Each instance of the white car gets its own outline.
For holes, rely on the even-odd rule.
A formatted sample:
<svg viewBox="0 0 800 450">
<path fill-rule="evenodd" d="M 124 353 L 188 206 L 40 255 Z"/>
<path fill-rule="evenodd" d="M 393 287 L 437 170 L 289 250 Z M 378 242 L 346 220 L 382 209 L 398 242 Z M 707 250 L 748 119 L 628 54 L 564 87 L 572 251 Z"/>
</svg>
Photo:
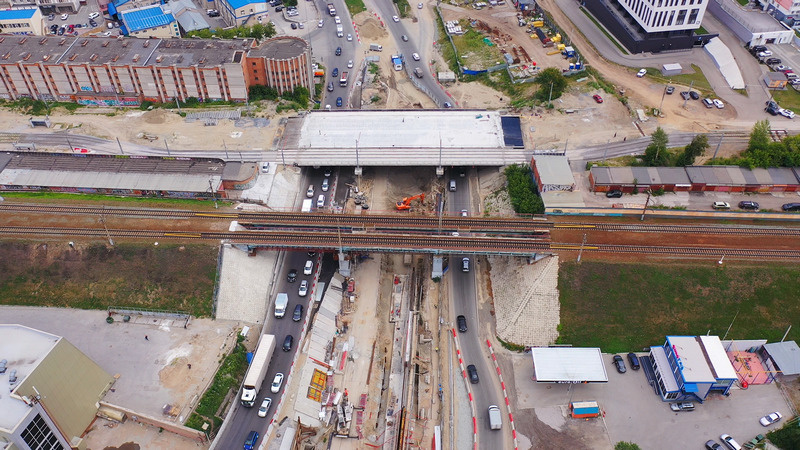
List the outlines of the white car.
<svg viewBox="0 0 800 450">
<path fill-rule="evenodd" d="M 347 64 L 347 68 L 353 68 L 353 60 L 348 60 Z"/>
<path fill-rule="evenodd" d="M 60 19 L 63 21 L 67 20 L 69 16 L 65 13 L 60 16 Z"/>
<path fill-rule="evenodd" d="M 262 173 L 267 174 L 269 173 L 270 165 L 270 163 L 268 162 L 263 162 L 261 165 L 261 169 Z"/>
<path fill-rule="evenodd" d="M 303 271 L 304 275 L 311 275 L 313 270 L 313 261 L 311 260 L 307 260 L 304 266 L 304 270 Z"/>
<path fill-rule="evenodd" d="M 395 15 L 393 17 L 392 15 L 392 20 L 397 23 L 398 22 L 400 21 L 399 17 Z"/>
<path fill-rule="evenodd" d="M 337 24 L 341 24 L 341 22 L 340 15 L 339 17 L 338 15 L 334 17 L 335 23 Z"/>
<path fill-rule="evenodd" d="M 353 39 L 352 35 L 348 33 L 346 37 L 347 42 L 348 41 L 352 41 Z"/>
<path fill-rule="evenodd" d="M 308 281 L 306 280 L 302 280 L 300 285 L 299 287 L 298 294 L 300 297 L 304 297 L 307 295 L 308 291 Z"/>
<path fill-rule="evenodd" d="M 284 374 L 282 373 L 277 373 L 275 376 L 271 385 L 271 392 L 273 393 L 277 393 L 280 391 L 284 378 Z"/>
<path fill-rule="evenodd" d="M 637 77 L 641 78 L 645 76 L 647 72 L 647 70 L 645 69 L 640 69 L 636 75 Z"/>
<path fill-rule="evenodd" d="M 726 202 L 716 201 L 712 203 L 712 208 L 715 209 L 719 209 L 726 210 L 730 209 L 730 204 Z"/>
<path fill-rule="evenodd" d="M 768 57 L 773 55 L 773 52 L 766 50 L 767 51 L 760 52 L 756 55 L 763 58 L 764 57 Z"/>
<path fill-rule="evenodd" d="M 259 407 L 258 414 L 259 417 L 266 417 L 268 411 L 271 405 L 272 400 L 269 398 L 265 397 L 262 402 L 261 406 Z"/>
<path fill-rule="evenodd" d="M 792 119 L 795 117 L 795 113 L 793 111 L 786 109 L 782 109 L 778 112 L 783 116 Z"/>
<path fill-rule="evenodd" d="M 318 27 L 321 28 L 322 28 L 324 24 L 324 20 L 320 19 L 318 22 Z"/>
<path fill-rule="evenodd" d="M 421 3 L 417 3 L 419 4 L 417 5 L 418 9 L 423 9 L 423 3 L 419 2 Z"/>
<path fill-rule="evenodd" d="M 717 99 L 714 99 L 713 102 L 714 106 L 719 109 L 723 109 L 724 108 L 724 104 L 721 100 Z"/>
<path fill-rule="evenodd" d="M 774 412 L 765 416 L 760 419 L 760 422 L 762 426 L 766 427 L 772 424 L 776 423 L 781 420 L 782 416 L 779 412 Z"/>
<path fill-rule="evenodd" d="M 420 61 L 420 57 L 418 53 L 412 53 L 412 59 L 415 61 Z"/>
<path fill-rule="evenodd" d="M 90 19 L 94 19 L 100 16 L 100 13 L 96 12 L 93 12 L 88 15 L 89 20 Z"/>
</svg>

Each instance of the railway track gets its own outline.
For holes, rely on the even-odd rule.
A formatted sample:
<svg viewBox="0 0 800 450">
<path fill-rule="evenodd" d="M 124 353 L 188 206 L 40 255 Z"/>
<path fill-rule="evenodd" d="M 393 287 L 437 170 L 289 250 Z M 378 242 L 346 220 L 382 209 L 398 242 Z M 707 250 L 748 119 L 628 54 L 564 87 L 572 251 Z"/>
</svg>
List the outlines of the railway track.
<svg viewBox="0 0 800 450">
<path fill-rule="evenodd" d="M 359 231 L 426 230 L 464 231 L 478 233 L 515 233 L 545 235 L 554 229 L 561 230 L 572 229 L 620 232 L 703 234 L 757 236 L 800 236 L 800 227 L 702 224 L 681 225 L 677 224 L 635 224 L 576 222 L 550 222 L 543 217 L 526 218 L 508 217 L 444 217 L 401 215 L 314 214 L 290 212 L 265 212 L 261 213 L 247 212 L 212 212 L 188 210 L 175 210 L 48 205 L 13 203 L 0 203 L 0 212 L 22 212 L 36 214 L 63 214 L 111 216 L 145 218 L 178 219 L 237 220 L 244 228 L 252 230 L 265 230 L 290 227 Z"/>
<path fill-rule="evenodd" d="M 315 232 L 273 231 L 208 232 L 82 228 L 56 228 L 0 227 L 0 233 L 7 236 L 69 237 L 151 239 L 162 239 L 182 241 L 223 241 L 279 249 L 308 249 L 335 250 L 341 248 L 347 251 L 404 252 L 441 254 L 462 253 L 491 255 L 498 254 L 528 256 L 538 253 L 569 251 L 579 251 L 603 253 L 664 255 L 688 257 L 722 257 L 791 260 L 800 259 L 800 250 L 786 249 L 729 248 L 709 247 L 617 245 L 610 244 L 586 245 L 571 243 L 554 243 L 526 238 L 470 236 L 414 236 L 395 234 L 345 234 L 330 232 Z"/>
</svg>

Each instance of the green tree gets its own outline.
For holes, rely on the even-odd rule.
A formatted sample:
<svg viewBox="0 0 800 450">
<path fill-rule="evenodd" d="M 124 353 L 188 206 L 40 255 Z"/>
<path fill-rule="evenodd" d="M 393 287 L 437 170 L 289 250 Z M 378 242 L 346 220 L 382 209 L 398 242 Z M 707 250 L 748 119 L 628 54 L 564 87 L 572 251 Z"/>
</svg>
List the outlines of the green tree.
<svg viewBox="0 0 800 450">
<path fill-rule="evenodd" d="M 668 141 L 668 137 L 665 131 L 660 127 L 658 127 L 651 136 L 651 142 L 645 150 L 643 159 L 646 166 L 665 166 L 669 158 L 669 154 L 667 149 Z"/>
<path fill-rule="evenodd" d="M 639 446 L 637 444 L 629 442 L 621 441 L 615 445 L 614 449 L 617 450 L 641 450 Z"/>
<path fill-rule="evenodd" d="M 757 121 L 751 132 L 747 152 L 751 151 L 766 150 L 771 141 L 770 136 L 770 125 L 768 120 Z"/>
<path fill-rule="evenodd" d="M 680 167 L 693 165 L 697 157 L 702 155 L 708 147 L 708 138 L 706 134 L 701 134 L 694 137 L 690 144 L 685 147 L 683 152 L 677 157 L 676 166 Z"/>
<path fill-rule="evenodd" d="M 267 86 L 261 85 L 252 85 L 249 89 L 248 97 L 250 101 L 271 100 L 275 100 L 279 97 L 276 89 Z"/>
<path fill-rule="evenodd" d="M 786 422 L 780 429 L 769 432 L 767 436 L 770 442 L 782 449 L 795 449 L 800 448 L 800 425 L 794 418 Z"/>
<path fill-rule="evenodd" d="M 539 86 L 535 96 L 539 101 L 546 102 L 550 99 L 556 99 L 560 97 L 566 89 L 568 84 L 567 80 L 558 68 L 550 67 L 543 70 L 536 76 L 535 81 Z M 552 97 L 551 94 L 551 86 L 552 88 Z"/>
<path fill-rule="evenodd" d="M 521 165 L 515 164 L 506 168 L 504 172 L 506 176 L 508 192 L 515 212 L 522 214 L 540 214 L 544 213 L 544 204 L 534 185 L 530 169 L 527 165 Z"/>
</svg>

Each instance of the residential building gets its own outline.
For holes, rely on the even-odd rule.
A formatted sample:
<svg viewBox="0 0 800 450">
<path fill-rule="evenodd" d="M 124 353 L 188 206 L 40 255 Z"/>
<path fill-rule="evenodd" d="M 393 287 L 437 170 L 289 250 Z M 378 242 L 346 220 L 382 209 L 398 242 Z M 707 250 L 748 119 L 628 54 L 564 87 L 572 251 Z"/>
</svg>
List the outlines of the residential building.
<svg viewBox="0 0 800 450">
<path fill-rule="evenodd" d="M 264 85 L 275 88 L 280 93 L 291 91 L 297 86 L 306 87 L 312 94 L 314 89 L 313 76 L 311 64 L 311 47 L 308 42 L 300 38 L 288 36 L 280 36 L 268 40 L 259 47 L 249 51 L 245 63 L 245 69 L 248 85 Z"/>
<path fill-rule="evenodd" d="M 0 33 L 6 34 L 27 35 L 43 35 L 43 21 L 42 14 L 39 8 L 35 8 L 13 9 L 0 11 Z"/>
<path fill-rule="evenodd" d="M 120 29 L 124 35 L 135 37 L 162 38 L 180 38 L 180 32 L 177 20 L 172 13 L 170 4 L 160 5 L 160 4 L 153 5 L 127 10 L 119 13 L 121 25 Z"/>
<path fill-rule="evenodd" d="M 633 53 L 648 52 L 656 52 L 685 49 L 703 45 L 715 35 L 696 35 L 695 31 L 699 29 L 709 0 L 583 0 L 582 4 L 613 34 L 620 43 Z"/>
<path fill-rule="evenodd" d="M 240 26 L 253 17 L 267 14 L 267 2 L 264 0 L 218 0 L 220 15 L 229 26 Z"/>
<path fill-rule="evenodd" d="M 81 5 L 80 0 L 0 0 L 0 9 L 8 9 L 34 7 L 38 7 L 43 14 L 50 14 L 73 13 L 77 12 Z"/>
<path fill-rule="evenodd" d="M 650 357 L 659 393 L 664 401 L 704 401 L 713 391 L 727 396 L 733 384 L 739 379 L 718 336 L 667 336 L 663 346 L 654 346 L 650 348 Z"/>
<path fill-rule="evenodd" d="M 742 42 L 751 46 L 754 45 L 792 43 L 795 37 L 794 31 L 791 27 L 795 22 L 790 16 L 784 17 L 783 21 L 778 20 L 779 15 L 777 9 L 771 9 L 767 6 L 769 13 L 742 7 L 734 0 L 708 0 L 708 11 L 718 20 L 738 37 Z"/>
<path fill-rule="evenodd" d="M 0 385 L 5 392 L 0 397 L 0 447 L 23 449 L 57 449 L 86 448 L 81 437 L 93 421 L 104 395 L 113 384 L 114 378 L 64 338 L 20 325 L 0 324 L 0 357 L 6 364 L 7 368 L 0 376 Z"/>
<path fill-rule="evenodd" d="M 762 10 L 767 12 L 779 21 L 785 23 L 789 26 L 795 28 L 800 28 L 800 2 L 793 0 L 758 0 L 756 3 L 760 6 Z"/>
</svg>

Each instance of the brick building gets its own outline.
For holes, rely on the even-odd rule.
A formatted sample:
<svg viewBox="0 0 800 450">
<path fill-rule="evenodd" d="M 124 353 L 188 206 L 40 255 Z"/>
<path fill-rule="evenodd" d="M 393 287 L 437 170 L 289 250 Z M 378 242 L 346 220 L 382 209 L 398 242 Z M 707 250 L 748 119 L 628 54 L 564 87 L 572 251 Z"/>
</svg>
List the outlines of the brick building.
<svg viewBox="0 0 800 450">
<path fill-rule="evenodd" d="M 252 39 L 221 40 L 217 39 L 159 39 L 46 37 L 38 38 L 0 35 L 0 99 L 30 98 L 51 101 L 73 101 L 86 105 L 119 106 L 137 106 L 143 101 L 161 102 L 184 101 L 189 98 L 246 102 L 249 86 L 256 84 L 270 85 L 284 92 L 299 84 L 312 90 L 310 47 L 303 39 L 282 37 L 269 40 L 260 47 L 254 48 Z"/>
</svg>

